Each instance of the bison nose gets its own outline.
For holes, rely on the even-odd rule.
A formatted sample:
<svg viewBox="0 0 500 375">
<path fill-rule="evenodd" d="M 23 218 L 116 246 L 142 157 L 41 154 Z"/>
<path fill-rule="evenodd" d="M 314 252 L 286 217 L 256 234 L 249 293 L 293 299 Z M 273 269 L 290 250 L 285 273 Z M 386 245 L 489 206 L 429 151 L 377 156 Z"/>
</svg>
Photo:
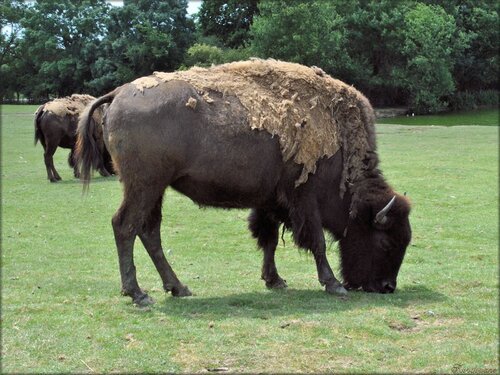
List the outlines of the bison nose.
<svg viewBox="0 0 500 375">
<path fill-rule="evenodd" d="M 396 287 L 396 282 L 394 281 L 389 281 L 385 280 L 383 281 L 382 282 L 382 293 L 392 293 L 395 291 Z"/>
</svg>

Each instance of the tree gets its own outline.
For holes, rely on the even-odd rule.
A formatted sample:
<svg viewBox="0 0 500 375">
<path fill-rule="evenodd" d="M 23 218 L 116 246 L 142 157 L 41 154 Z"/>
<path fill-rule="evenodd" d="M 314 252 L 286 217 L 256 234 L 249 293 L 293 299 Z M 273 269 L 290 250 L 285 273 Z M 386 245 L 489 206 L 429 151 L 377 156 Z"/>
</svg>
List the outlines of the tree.
<svg viewBox="0 0 500 375">
<path fill-rule="evenodd" d="M 125 1 L 124 6 L 111 9 L 107 26 L 107 34 L 103 42 L 104 55 L 93 66 L 94 79 L 88 85 L 97 91 L 106 91 L 137 77 L 150 74 L 154 71 L 170 71 L 179 67 L 183 60 L 185 52 L 193 41 L 194 23 L 187 15 L 187 0 L 152 1 L 141 0 L 137 1 Z"/>
<path fill-rule="evenodd" d="M 24 15 L 26 7 L 23 1 L 12 1 L 2 0 L 0 3 L 0 82 L 2 82 L 0 89 L 0 101 L 7 95 L 18 91 L 20 87 L 18 80 L 16 79 L 15 64 L 16 60 L 19 59 L 19 45 L 22 39 L 22 30 L 20 21 Z"/>
<path fill-rule="evenodd" d="M 463 52 L 457 56 L 454 71 L 454 75 L 459 92 L 469 90 L 474 91 L 488 89 L 498 89 L 498 39 L 499 41 L 497 2 L 492 3 L 488 1 L 475 1 L 462 1 L 456 8 L 456 16 L 457 26 L 460 31 L 467 36 L 467 45 Z"/>
<path fill-rule="evenodd" d="M 259 16 L 255 18 L 251 27 L 252 43 L 252 49 L 257 55 L 265 58 L 271 57 L 309 65 L 317 65 L 341 78 L 348 71 L 349 57 L 345 52 L 346 45 L 345 34 L 342 25 L 343 20 L 335 10 L 333 3 L 325 2 L 295 1 L 291 3 L 283 0 L 272 0 L 259 3 Z"/>
<path fill-rule="evenodd" d="M 418 3 L 405 16 L 405 28 L 403 32 L 405 39 L 403 51 L 408 60 L 405 69 L 400 72 L 400 79 L 411 93 L 410 104 L 417 112 L 433 112 L 445 109 L 448 104 L 444 99 L 455 91 L 455 86 L 452 74 L 454 61 L 453 57 L 459 54 L 464 48 L 467 40 L 457 32 L 455 21 L 452 15 L 447 14 L 442 7 L 434 5 L 427 5 Z"/>
<path fill-rule="evenodd" d="M 20 55 L 16 68 L 17 76 L 23 87 L 22 91 L 27 97 L 36 98 L 48 98 L 52 96 L 64 96 L 84 91 L 84 83 L 91 78 L 91 71 L 90 67 L 99 51 L 100 38 L 105 34 L 104 21 L 109 5 L 103 0 L 88 0 L 77 2 L 71 2 L 60 0 L 47 0 L 37 2 L 27 9 L 21 23 L 24 29 L 24 37 L 17 48 Z"/>
<path fill-rule="evenodd" d="M 249 29 L 254 16 L 258 13 L 258 0 L 204 0 L 199 11 L 199 20 L 201 31 L 204 36 L 215 36 L 222 42 L 223 46 L 230 48 L 236 48 L 245 46 L 249 39 Z"/>
<path fill-rule="evenodd" d="M 394 73 L 405 65 L 407 60 L 402 51 L 404 43 L 404 35 L 401 31 L 405 29 L 405 14 L 409 11 L 410 1 L 406 0 L 393 0 L 365 1 L 354 2 L 349 0 L 340 0 L 335 2 L 336 10 L 343 20 L 342 26 L 344 30 L 347 43 L 345 49 L 349 57 L 349 64 L 345 74 L 353 84 L 369 97 L 373 104 L 378 106 L 404 104 L 408 98 L 408 93 Z"/>
</svg>

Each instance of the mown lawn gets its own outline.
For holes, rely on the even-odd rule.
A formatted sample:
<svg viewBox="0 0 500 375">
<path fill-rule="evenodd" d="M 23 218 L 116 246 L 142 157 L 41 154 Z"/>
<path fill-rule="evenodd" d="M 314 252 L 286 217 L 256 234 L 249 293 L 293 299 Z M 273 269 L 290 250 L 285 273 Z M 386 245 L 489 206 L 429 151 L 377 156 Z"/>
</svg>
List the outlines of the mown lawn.
<svg viewBox="0 0 500 375">
<path fill-rule="evenodd" d="M 499 124 L 499 112 L 495 109 L 481 109 L 473 111 L 449 113 L 433 115 L 405 116 L 390 118 L 381 118 L 378 122 L 382 124 L 416 125 L 429 125 L 446 126 L 469 125 L 498 126 Z"/>
<path fill-rule="evenodd" d="M 399 192 L 406 192 L 414 204 L 412 213 L 413 239 L 402 267 L 395 295 L 383 295 L 352 292 L 346 300 L 325 294 L 317 281 L 313 257 L 298 251 L 288 236 L 279 246 L 276 263 L 290 287 L 282 291 L 267 291 L 260 277 L 261 256 L 246 228 L 246 210 L 201 209 L 183 196 L 169 190 L 164 203 L 162 233 L 167 257 L 181 279 L 196 295 L 179 300 L 163 293 L 159 276 L 139 241 L 135 247 L 139 282 L 158 303 L 144 310 L 133 306 L 129 298 L 120 296 L 118 264 L 110 221 L 121 200 L 121 187 L 116 178 L 95 177 L 86 196 L 66 163 L 68 151 L 59 149 L 54 162 L 64 181 L 51 185 L 46 178 L 41 146 L 33 147 L 33 113 L 37 106 L 2 106 L 1 141 L 2 219 L 1 285 L 2 373 L 210 372 L 283 373 L 379 372 L 498 373 L 498 126 L 464 126 L 446 127 L 378 125 L 378 145 L 386 178 Z M 330 241 L 329 256 L 338 273 L 336 244 Z"/>
</svg>

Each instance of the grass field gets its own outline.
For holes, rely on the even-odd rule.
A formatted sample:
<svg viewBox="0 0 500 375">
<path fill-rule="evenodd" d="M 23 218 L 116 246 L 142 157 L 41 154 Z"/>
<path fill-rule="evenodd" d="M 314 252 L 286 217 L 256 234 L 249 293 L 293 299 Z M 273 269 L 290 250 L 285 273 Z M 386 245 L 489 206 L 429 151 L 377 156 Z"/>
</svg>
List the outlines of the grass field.
<svg viewBox="0 0 500 375">
<path fill-rule="evenodd" d="M 261 255 L 246 228 L 246 210 L 201 209 L 184 197 L 169 190 L 164 201 L 162 234 L 167 257 L 181 279 L 196 295 L 179 300 L 163 293 L 159 276 L 139 241 L 135 253 L 139 282 L 157 302 L 151 308 L 134 308 L 129 297 L 121 297 L 118 264 L 110 221 L 121 200 L 121 187 L 116 178 L 95 177 L 86 196 L 66 163 L 68 151 L 59 149 L 54 162 L 64 181 L 51 185 L 46 178 L 41 146 L 33 147 L 33 106 L 2 106 L 1 144 L 2 220 L 1 287 L 2 373 L 212 372 L 281 373 L 381 372 L 498 373 L 498 126 L 419 126 L 377 125 L 379 152 L 386 178 L 399 192 L 406 192 L 414 204 L 411 219 L 414 235 L 398 278 L 398 290 L 392 296 L 352 292 L 346 300 L 325 294 L 317 281 L 313 257 L 298 251 L 288 235 L 278 248 L 277 265 L 290 288 L 283 291 L 267 291 L 260 277 Z M 336 244 L 329 242 L 329 257 L 338 273 Z"/>
<path fill-rule="evenodd" d="M 390 118 L 384 118 L 379 120 L 380 123 L 387 124 L 410 125 L 425 125 L 446 126 L 469 125 L 498 126 L 499 124 L 499 112 L 495 109 L 480 109 L 474 111 L 450 113 L 444 114 L 415 116 L 409 117 L 405 116 Z"/>
</svg>

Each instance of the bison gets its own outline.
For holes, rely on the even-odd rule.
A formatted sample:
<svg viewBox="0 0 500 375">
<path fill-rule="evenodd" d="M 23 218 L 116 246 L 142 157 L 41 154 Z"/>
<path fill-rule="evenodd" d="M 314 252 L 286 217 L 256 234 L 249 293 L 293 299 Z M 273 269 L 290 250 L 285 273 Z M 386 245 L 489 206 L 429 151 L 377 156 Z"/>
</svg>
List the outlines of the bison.
<svg viewBox="0 0 500 375">
<path fill-rule="evenodd" d="M 40 106 L 35 113 L 34 128 L 35 126 L 35 146 L 39 140 L 44 149 L 44 160 L 47 172 L 48 179 L 52 182 L 56 182 L 62 179 L 54 167 L 53 156 L 58 147 L 67 148 L 71 149 L 68 159 L 68 164 L 73 168 L 75 177 L 79 178 L 80 174 L 77 165 L 74 160 L 74 153 L 76 142 L 76 133 L 79 115 L 87 105 L 96 98 L 89 95 L 85 95 L 73 94 L 71 97 L 59 98 Z M 102 135 L 102 128 L 99 126 L 95 128 L 94 138 L 98 141 L 100 152 L 99 157 L 96 163 L 96 167 L 103 176 L 109 176 L 112 169 L 110 156 L 104 146 Z M 100 124 L 103 113 L 102 108 L 94 114 L 94 120 Z"/>
<path fill-rule="evenodd" d="M 163 254 L 160 236 L 161 211 L 164 192 L 168 185 L 200 205 L 227 208 L 250 208 L 249 228 L 263 252 L 262 278 L 268 288 L 283 288 L 288 285 L 278 272 L 275 261 L 280 224 L 292 232 L 295 244 L 313 253 L 319 281 L 328 293 L 344 295 L 347 289 L 361 289 L 368 292 L 391 293 L 396 289 L 396 279 L 411 237 L 409 218 L 410 206 L 406 198 L 394 192 L 378 169 L 373 110 L 366 98 L 353 88 L 325 74 L 321 69 L 278 61 L 254 59 L 205 69 L 197 68 L 182 72 L 154 74 L 124 85 L 97 99 L 86 109 L 79 123 L 77 154 L 85 187 L 89 182 L 91 168 L 100 154 L 92 137 L 94 127 L 91 116 L 101 105 L 110 103 L 104 121 L 104 138 L 124 188 L 123 202 L 111 220 L 118 252 L 122 292 L 140 305 L 154 302 L 138 285 L 133 257 L 134 240 L 139 236 L 163 281 L 164 290 L 175 296 L 188 296 L 192 293 L 177 277 Z M 339 241 L 343 284 L 334 275 L 327 259 L 324 229 Z"/>
</svg>

